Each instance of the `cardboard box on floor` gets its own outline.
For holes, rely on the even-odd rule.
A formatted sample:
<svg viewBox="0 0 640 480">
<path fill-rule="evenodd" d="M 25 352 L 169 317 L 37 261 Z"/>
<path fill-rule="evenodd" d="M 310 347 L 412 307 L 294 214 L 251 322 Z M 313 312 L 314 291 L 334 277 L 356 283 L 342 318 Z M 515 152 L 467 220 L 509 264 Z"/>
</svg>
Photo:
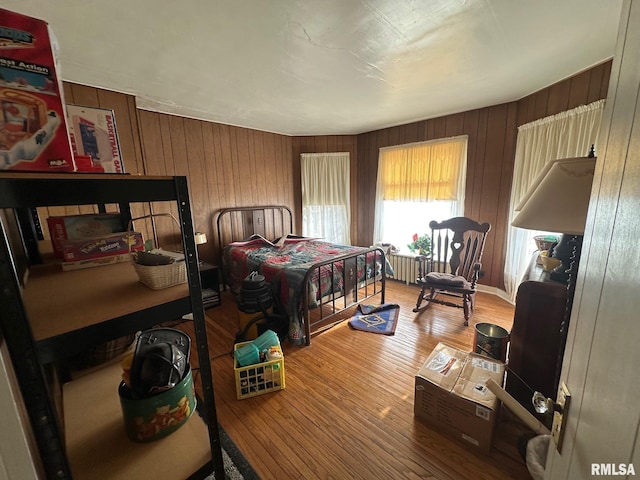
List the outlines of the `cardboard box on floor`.
<svg viewBox="0 0 640 480">
<path fill-rule="evenodd" d="M 485 453 L 490 452 L 498 411 L 498 398 L 484 386 L 489 377 L 502 386 L 505 367 L 502 362 L 488 357 L 465 352 L 440 342 L 416 375 L 415 384 L 414 415 Z"/>
</svg>

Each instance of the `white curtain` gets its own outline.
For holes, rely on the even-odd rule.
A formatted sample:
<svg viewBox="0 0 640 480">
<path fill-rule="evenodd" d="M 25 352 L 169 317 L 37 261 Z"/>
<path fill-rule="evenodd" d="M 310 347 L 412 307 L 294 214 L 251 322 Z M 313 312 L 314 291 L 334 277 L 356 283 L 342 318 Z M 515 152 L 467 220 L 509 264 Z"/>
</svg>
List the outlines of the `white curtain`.
<svg viewBox="0 0 640 480">
<path fill-rule="evenodd" d="M 511 222 L 515 217 L 515 208 L 528 190 L 530 186 L 547 162 L 557 159 L 583 156 L 587 156 L 591 146 L 596 144 L 604 103 L 604 99 L 599 101 L 529 123 L 519 127 L 518 131 L 507 235 L 507 250 L 504 275 L 506 293 L 514 303 L 518 287 L 536 249 L 533 237 L 542 232 L 536 232 L 511 226 Z"/>
<path fill-rule="evenodd" d="M 302 235 L 321 238 L 334 243 L 350 245 L 350 160 L 348 152 L 335 153 L 301 154 L 302 200 Z"/>
<path fill-rule="evenodd" d="M 464 202 L 468 136 L 461 136 L 389 147 L 380 148 L 377 178 L 373 240 L 377 242 L 391 243 L 401 251 L 408 251 L 407 244 L 411 241 L 413 234 L 423 235 L 429 233 L 428 223 L 432 220 L 439 221 L 464 214 Z"/>
</svg>

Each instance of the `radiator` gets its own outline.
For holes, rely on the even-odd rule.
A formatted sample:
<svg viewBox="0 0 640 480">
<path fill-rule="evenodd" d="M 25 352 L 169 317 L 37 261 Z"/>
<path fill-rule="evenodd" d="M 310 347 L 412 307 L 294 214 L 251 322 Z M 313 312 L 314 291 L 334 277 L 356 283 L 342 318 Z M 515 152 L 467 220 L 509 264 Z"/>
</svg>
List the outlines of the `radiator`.
<svg viewBox="0 0 640 480">
<path fill-rule="evenodd" d="M 387 276 L 390 278 L 402 281 L 407 284 L 415 284 L 418 274 L 418 262 L 415 261 L 415 256 L 411 255 L 393 254 L 389 254 L 388 257 L 389 262 L 392 267 L 394 272 L 394 276 Z"/>
</svg>

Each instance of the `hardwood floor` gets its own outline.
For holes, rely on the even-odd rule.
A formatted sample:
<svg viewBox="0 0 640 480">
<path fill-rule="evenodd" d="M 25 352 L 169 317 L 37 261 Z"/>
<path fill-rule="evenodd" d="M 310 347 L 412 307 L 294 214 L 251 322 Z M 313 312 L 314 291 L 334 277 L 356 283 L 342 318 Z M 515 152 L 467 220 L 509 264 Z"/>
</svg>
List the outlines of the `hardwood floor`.
<svg viewBox="0 0 640 480">
<path fill-rule="evenodd" d="M 494 447 L 490 455 L 478 454 L 469 446 L 436 431 L 413 415 L 414 376 L 437 343 L 442 341 L 465 350 L 473 350 L 474 323 L 489 322 L 511 329 L 513 306 L 493 295 L 479 293 L 470 326 L 464 328 L 462 310 L 436 305 L 417 315 L 412 312 L 418 289 L 396 281 L 388 281 L 386 302 L 400 304 L 401 310 L 395 336 L 385 336 L 352 330 L 346 322 L 313 337 L 309 347 L 284 344 L 286 381 L 284 390 L 242 400 L 236 400 L 232 352 L 237 325 L 237 309 L 228 292 L 223 292 L 222 306 L 207 310 L 209 348 L 211 352 L 217 411 L 219 422 L 262 479 L 526 479 L 530 477 L 516 447 L 517 437 L 528 431 L 506 408 L 501 409 Z"/>
</svg>

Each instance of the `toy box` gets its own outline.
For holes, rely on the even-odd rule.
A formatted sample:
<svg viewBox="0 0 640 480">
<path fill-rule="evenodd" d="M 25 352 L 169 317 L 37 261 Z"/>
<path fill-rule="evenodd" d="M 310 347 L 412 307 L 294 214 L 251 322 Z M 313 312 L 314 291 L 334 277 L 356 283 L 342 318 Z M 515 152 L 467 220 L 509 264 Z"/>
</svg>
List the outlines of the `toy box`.
<svg viewBox="0 0 640 480">
<path fill-rule="evenodd" d="M 62 85 L 57 73 L 54 49 L 55 45 L 48 24 L 44 21 L 6 10 L 0 8 L 0 170 L 59 172 L 75 170 L 66 123 Z"/>
<path fill-rule="evenodd" d="M 66 262 L 62 262 L 61 265 L 63 271 L 70 271 L 95 267 L 109 265 L 117 263 L 131 262 L 131 253 L 122 253 L 124 254 L 109 255 L 109 256 L 94 258 L 81 260 Z"/>
<path fill-rule="evenodd" d="M 499 400 L 488 390 L 484 383 L 490 378 L 502 386 L 505 366 L 502 362 L 487 357 L 465 352 L 440 342 L 415 377 L 415 391 L 414 412 L 416 416 L 484 453 L 490 452 L 498 411 Z"/>
<path fill-rule="evenodd" d="M 67 108 L 67 117 L 69 121 L 69 135 L 76 164 L 77 171 L 94 171 L 110 173 L 125 173 L 118 139 L 114 114 L 112 110 L 74 105 L 69 104 Z"/>
<path fill-rule="evenodd" d="M 62 245 L 62 249 L 63 261 L 68 262 L 89 259 L 93 259 L 127 253 L 131 251 L 140 251 L 144 250 L 144 241 L 141 233 L 137 232 L 120 232 L 104 237 L 96 238 L 77 242 L 73 242 Z"/>
<path fill-rule="evenodd" d="M 88 214 L 61 216 L 53 216 L 46 218 L 54 253 L 57 257 L 62 257 L 62 245 L 66 243 L 80 241 L 108 235 L 117 232 L 121 232 L 127 229 L 127 225 L 122 225 L 122 219 L 119 213 L 103 213 L 99 214 Z"/>
<path fill-rule="evenodd" d="M 284 357 L 280 346 L 271 347 L 277 349 L 280 353 L 279 357 L 272 360 L 243 367 L 234 359 L 234 366 L 237 398 L 238 400 L 252 397 L 266 393 L 277 391 L 285 388 L 285 380 Z M 253 342 L 241 342 L 234 345 L 234 352 L 244 346 Z"/>
</svg>

